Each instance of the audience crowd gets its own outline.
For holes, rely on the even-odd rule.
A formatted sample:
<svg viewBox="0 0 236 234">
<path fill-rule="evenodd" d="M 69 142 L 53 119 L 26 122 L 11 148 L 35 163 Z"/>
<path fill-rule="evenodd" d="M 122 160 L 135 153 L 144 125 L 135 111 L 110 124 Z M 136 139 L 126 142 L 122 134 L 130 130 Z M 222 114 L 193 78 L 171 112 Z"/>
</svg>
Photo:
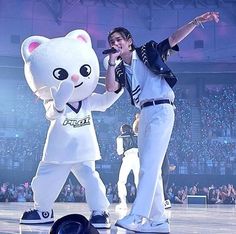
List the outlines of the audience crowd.
<svg viewBox="0 0 236 234">
<path fill-rule="evenodd" d="M 174 183 L 169 186 L 168 191 L 168 199 L 174 204 L 183 204 L 187 203 L 187 199 L 188 195 L 205 195 L 208 204 L 235 204 L 236 196 L 236 191 L 233 184 L 230 184 L 218 186 L 213 185 L 213 184 L 208 187 L 195 185 L 189 186 L 176 186 Z M 5 183 L 1 184 L 0 198 L 0 202 L 33 202 L 33 193 L 31 187 L 28 182 L 17 186 L 13 184 Z M 63 188 L 56 201 L 57 202 L 86 202 L 85 191 L 83 187 L 77 182 L 73 182 L 73 184 L 70 179 L 65 184 Z M 117 184 L 108 183 L 106 186 L 106 194 L 108 199 L 110 203 L 118 203 L 119 201 L 117 189 Z M 126 184 L 127 188 L 127 202 L 132 203 L 136 196 L 136 189 L 134 183 L 129 182 Z"/>
<path fill-rule="evenodd" d="M 175 89 L 176 97 L 175 101 L 176 111 L 176 118 L 173 132 L 167 152 L 171 163 L 177 166 L 173 174 L 184 174 L 189 175 L 194 174 L 207 175 L 236 175 L 236 169 L 236 86 L 218 85 L 206 87 L 200 96 L 192 97 L 191 89 L 181 86 Z M 3 107 L 0 122 L 2 135 L 0 135 L 0 169 L 12 171 L 17 169 L 25 173 L 35 170 L 42 155 L 46 135 L 49 124 L 45 117 L 45 111 L 41 100 L 37 100 L 32 94 L 27 85 L 17 85 L 14 99 L 8 101 L 8 105 L 4 105 L 4 98 L 1 102 Z M 101 163 L 113 165 L 113 164 L 120 165 L 121 159 L 117 154 L 116 149 L 116 138 L 119 134 L 120 126 L 125 123 L 131 124 L 134 120 L 135 115 L 138 111 L 135 107 L 131 107 L 127 102 L 126 91 L 121 98 L 105 112 L 93 112 L 93 118 L 102 157 Z M 235 191 L 233 185 L 229 184 L 216 187 L 213 185 L 209 187 L 199 188 L 195 186 L 189 187 L 186 186 L 180 187 L 173 185 L 169 187 L 169 198 L 174 203 L 184 203 L 188 194 L 206 194 L 208 199 L 208 203 L 231 203 L 235 201 Z M 17 186 L 12 184 L 5 183 L 1 184 L 0 201 L 32 201 L 32 192 L 29 184 L 27 183 Z M 81 202 L 85 201 L 84 189 L 79 184 L 75 185 L 71 182 L 65 185 L 58 198 L 58 201 L 69 202 Z M 112 202 L 118 202 L 117 189 L 116 184 L 112 183 L 107 183 L 107 197 Z M 132 183 L 128 183 L 128 201 L 133 202 L 135 195 L 135 188 Z M 196 120 L 196 109 L 199 115 Z"/>
</svg>

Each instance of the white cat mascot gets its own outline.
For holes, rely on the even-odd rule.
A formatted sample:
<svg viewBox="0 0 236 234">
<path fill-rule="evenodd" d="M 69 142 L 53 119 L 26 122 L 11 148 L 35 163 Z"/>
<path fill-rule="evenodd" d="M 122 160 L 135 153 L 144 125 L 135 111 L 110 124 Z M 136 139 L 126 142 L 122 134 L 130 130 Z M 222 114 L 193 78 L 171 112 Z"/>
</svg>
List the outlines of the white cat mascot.
<svg viewBox="0 0 236 234">
<path fill-rule="evenodd" d="M 43 100 L 46 111 L 46 117 L 51 123 L 49 128 L 43 153 L 43 157 L 40 163 L 36 174 L 32 181 L 32 187 L 34 194 L 34 210 L 25 211 L 20 220 L 21 224 L 32 224 L 49 223 L 54 221 L 53 212 L 53 205 L 71 171 L 86 190 L 86 201 L 92 213 L 90 219 L 91 223 L 97 228 L 111 228 L 107 211 L 109 204 L 105 194 L 105 187 L 99 176 L 98 172 L 95 169 L 95 160 L 100 159 L 100 154 L 92 118 L 91 111 L 104 111 L 116 101 L 123 91 L 118 94 L 107 92 L 100 94 L 93 93 L 98 83 L 99 75 L 99 65 L 97 57 L 92 47 L 91 40 L 87 32 L 83 30 L 74 30 L 64 37 L 51 39 L 40 36 L 33 36 L 28 38 L 23 42 L 21 50 L 25 65 L 25 76 L 29 86 L 38 97 Z"/>
</svg>

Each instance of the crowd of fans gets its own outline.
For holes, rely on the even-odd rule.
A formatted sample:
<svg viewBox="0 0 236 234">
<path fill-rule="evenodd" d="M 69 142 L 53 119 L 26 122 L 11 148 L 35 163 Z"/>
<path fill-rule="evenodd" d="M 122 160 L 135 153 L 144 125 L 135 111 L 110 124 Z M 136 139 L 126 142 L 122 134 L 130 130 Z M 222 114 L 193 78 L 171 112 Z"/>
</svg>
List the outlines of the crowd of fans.
<svg viewBox="0 0 236 234">
<path fill-rule="evenodd" d="M 236 137 L 236 123 L 235 119 L 236 111 L 235 113 L 236 108 L 236 104 L 235 87 L 230 86 L 226 86 L 219 89 L 209 89 L 205 91 L 205 96 L 201 97 L 200 100 L 201 120 L 203 128 L 202 129 L 202 137 L 210 139 L 216 137 Z"/>
<path fill-rule="evenodd" d="M 193 195 L 191 196 L 198 195 L 205 196 L 206 198 L 206 202 L 209 204 L 235 204 L 236 196 L 236 191 L 233 184 L 222 185 L 218 187 L 214 185 L 212 185 L 209 187 L 199 187 L 195 185 L 189 187 L 187 186 L 175 186 L 175 184 L 174 184 L 168 188 L 168 196 L 169 200 L 173 203 L 181 204 L 185 204 L 188 203 L 188 195 Z"/>
<path fill-rule="evenodd" d="M 210 174 L 223 175 L 227 174 L 232 175 L 236 174 L 236 113 L 235 86 L 219 85 L 213 88 L 205 86 L 205 90 L 200 97 L 191 97 L 191 89 L 181 86 L 177 87 L 175 91 L 176 95 L 175 103 L 176 109 L 176 118 L 173 132 L 168 149 L 167 153 L 172 164 L 176 165 L 175 174 Z M 10 170 L 17 169 L 24 171 L 35 169 L 42 155 L 44 144 L 49 122 L 45 117 L 45 111 L 41 100 L 37 100 L 33 95 L 26 84 L 17 85 L 14 99 L 8 101 L 8 105 L 4 106 L 4 115 L 8 118 L 0 118 L 1 129 L 5 134 L 0 137 L 0 169 L 2 168 Z M 129 104 L 126 91 L 122 97 L 105 112 L 94 112 L 93 117 L 102 158 L 102 162 L 109 164 L 120 164 L 120 158 L 116 152 L 116 138 L 119 134 L 120 126 L 125 123 L 132 124 L 135 114 L 139 111 Z M 200 114 L 199 117 L 198 130 L 193 130 L 193 101 Z M 198 139 L 193 139 L 193 131 L 198 131 L 200 136 Z"/>
<path fill-rule="evenodd" d="M 169 186 L 168 191 L 168 199 L 174 204 L 184 204 L 188 203 L 188 195 L 202 195 L 206 196 L 206 202 L 209 204 L 235 204 L 236 198 L 236 191 L 233 184 L 222 185 L 220 186 L 211 185 L 208 187 L 204 187 L 196 185 L 188 186 L 176 186 L 174 183 Z M 33 202 L 33 193 L 31 188 L 28 182 L 17 186 L 13 184 L 5 183 L 1 184 L 0 198 L 0 202 Z M 77 182 L 72 183 L 70 179 L 68 179 L 63 188 L 56 201 L 57 202 L 86 202 L 85 189 Z M 110 203 L 118 203 L 119 201 L 117 189 L 117 184 L 108 183 L 106 186 L 106 194 L 108 199 Z M 136 196 L 136 190 L 135 186 L 131 181 L 126 184 L 127 188 L 127 202 L 132 203 Z"/>
</svg>

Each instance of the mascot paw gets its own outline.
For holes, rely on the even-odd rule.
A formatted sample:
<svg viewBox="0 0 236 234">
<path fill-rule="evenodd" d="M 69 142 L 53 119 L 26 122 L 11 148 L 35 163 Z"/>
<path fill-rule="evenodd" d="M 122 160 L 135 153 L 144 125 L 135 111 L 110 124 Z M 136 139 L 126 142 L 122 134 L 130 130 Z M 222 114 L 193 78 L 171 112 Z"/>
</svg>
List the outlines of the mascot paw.
<svg viewBox="0 0 236 234">
<path fill-rule="evenodd" d="M 69 100 L 72 95 L 74 90 L 74 86 L 73 82 L 69 80 L 64 80 L 66 81 L 62 81 L 59 86 L 58 89 L 54 87 L 51 87 L 50 89 L 52 98 L 53 98 L 56 109 L 60 111 L 64 109 L 66 104 Z"/>
</svg>

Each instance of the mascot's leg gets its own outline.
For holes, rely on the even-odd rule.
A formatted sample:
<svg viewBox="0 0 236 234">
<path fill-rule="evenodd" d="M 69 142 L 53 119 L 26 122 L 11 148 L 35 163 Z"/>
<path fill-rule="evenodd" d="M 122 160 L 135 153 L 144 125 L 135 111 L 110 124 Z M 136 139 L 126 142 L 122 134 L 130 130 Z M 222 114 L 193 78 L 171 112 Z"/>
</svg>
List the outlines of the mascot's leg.
<svg viewBox="0 0 236 234">
<path fill-rule="evenodd" d="M 50 223 L 54 222 L 53 212 L 52 207 L 54 202 L 58 196 L 70 172 L 71 165 L 52 164 L 50 163 L 40 162 L 35 176 L 32 182 L 32 188 L 34 195 L 34 203 L 35 209 L 27 211 L 25 211 L 20 220 L 20 224 L 41 224 Z"/>
<path fill-rule="evenodd" d="M 110 228 L 111 226 L 109 219 L 109 215 L 107 211 L 109 204 L 109 202 L 106 196 L 106 189 L 98 173 L 95 169 L 95 161 L 86 161 L 88 162 L 83 162 L 75 165 L 72 169 L 73 174 L 75 175 L 78 180 L 85 189 L 86 199 L 88 205 L 92 213 L 90 220 L 94 227 L 99 228 Z"/>
</svg>

